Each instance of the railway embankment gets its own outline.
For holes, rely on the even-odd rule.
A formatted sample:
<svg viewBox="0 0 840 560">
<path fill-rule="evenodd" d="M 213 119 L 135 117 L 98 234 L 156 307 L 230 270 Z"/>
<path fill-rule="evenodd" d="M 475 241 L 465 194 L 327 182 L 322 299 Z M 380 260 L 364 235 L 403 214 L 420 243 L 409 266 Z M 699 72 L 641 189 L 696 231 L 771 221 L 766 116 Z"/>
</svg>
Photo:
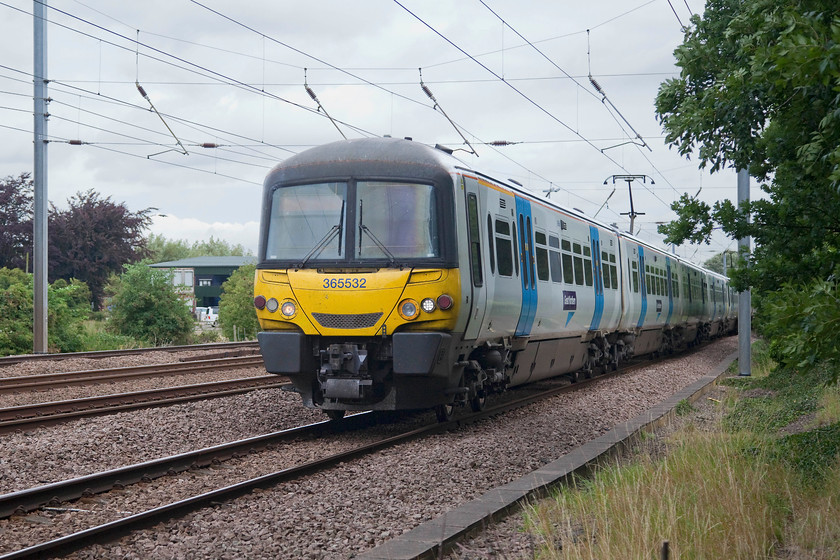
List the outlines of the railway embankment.
<svg viewBox="0 0 840 560">
<path fill-rule="evenodd" d="M 627 452 L 596 468 L 591 476 L 554 488 L 546 499 L 536 500 L 449 551 L 448 559 L 479 558 L 689 557 L 837 558 L 840 546 L 840 389 L 825 384 L 830 375 L 825 367 L 818 366 L 806 371 L 779 371 L 767 357 L 763 343 L 754 346 L 753 376 L 738 378 L 733 367 L 699 400 L 679 402 L 668 422 L 654 430 L 643 432 Z"/>
</svg>

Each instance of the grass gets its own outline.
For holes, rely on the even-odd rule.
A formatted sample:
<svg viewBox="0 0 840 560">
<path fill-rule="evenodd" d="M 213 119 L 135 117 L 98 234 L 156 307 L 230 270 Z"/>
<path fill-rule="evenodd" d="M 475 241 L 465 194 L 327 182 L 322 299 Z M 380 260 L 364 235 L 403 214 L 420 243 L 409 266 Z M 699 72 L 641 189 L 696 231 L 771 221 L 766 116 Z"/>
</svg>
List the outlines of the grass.
<svg viewBox="0 0 840 560">
<path fill-rule="evenodd" d="M 830 373 L 820 369 L 802 373 L 780 372 L 766 356 L 764 345 L 755 345 L 752 377 L 728 381 L 729 397 L 715 406 L 716 423 L 698 425 L 690 419 L 697 409 L 689 402 L 679 403 L 676 411 L 684 426 L 660 442 L 643 439 L 633 456 L 600 470 L 592 477 L 565 488 L 526 510 L 524 527 L 537 545 L 534 557 L 543 559 L 658 558 L 664 540 L 669 542 L 671 559 L 756 558 L 840 558 L 840 391 L 823 383 Z"/>
<path fill-rule="evenodd" d="M 743 453 L 743 449 L 755 446 L 753 442 L 740 436 L 726 436 L 696 433 L 681 444 L 672 448 L 664 460 L 656 461 L 643 456 L 631 464 L 606 468 L 576 490 L 560 492 L 555 498 L 533 509 L 529 522 L 544 545 L 539 552 L 540 558 L 652 558 L 665 539 L 673 543 L 681 558 L 719 558 L 764 557 L 782 526 L 780 522 L 789 508 L 784 477 L 759 458 Z M 767 488 L 775 488 L 774 496 L 768 501 Z"/>
<path fill-rule="evenodd" d="M 84 322 L 84 331 L 81 338 L 81 344 L 84 351 L 118 350 L 127 349 L 138 348 L 143 345 L 132 337 L 112 333 L 107 331 L 103 320 L 89 320 Z"/>
<path fill-rule="evenodd" d="M 84 330 L 80 340 L 81 350 L 86 351 L 117 350 L 150 347 L 155 345 L 151 342 L 139 340 L 132 337 L 109 332 L 106 326 L 106 322 L 100 314 L 93 319 L 84 322 Z M 188 336 L 187 344 L 197 344 L 219 342 L 223 339 L 219 330 L 209 330 L 197 329 Z"/>
</svg>

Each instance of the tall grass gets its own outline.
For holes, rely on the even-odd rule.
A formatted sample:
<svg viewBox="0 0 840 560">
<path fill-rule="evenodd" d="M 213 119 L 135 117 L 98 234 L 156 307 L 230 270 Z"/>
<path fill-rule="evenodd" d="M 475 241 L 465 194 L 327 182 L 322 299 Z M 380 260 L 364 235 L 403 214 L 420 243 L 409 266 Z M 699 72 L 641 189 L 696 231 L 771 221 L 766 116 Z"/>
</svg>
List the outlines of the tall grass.
<svg viewBox="0 0 840 560">
<path fill-rule="evenodd" d="M 751 378 L 731 378 L 729 396 L 714 409 L 717 416 L 711 427 L 696 428 L 690 421 L 663 443 L 644 438 L 636 454 L 618 464 L 601 468 L 593 477 L 557 491 L 553 497 L 531 506 L 526 512 L 524 529 L 533 535 L 537 559 L 658 559 L 663 541 L 669 541 L 670 559 L 765 558 L 840 559 L 840 390 L 824 385 L 829 373 L 818 367 L 806 372 L 782 371 L 767 357 L 766 345 L 758 344 Z M 691 414 L 694 408 L 685 403 L 683 414 Z"/>
<path fill-rule="evenodd" d="M 758 443 L 747 436 L 695 432 L 677 436 L 663 460 L 656 461 L 643 454 L 633 464 L 605 468 L 577 489 L 563 489 L 555 497 L 529 509 L 526 525 L 542 542 L 537 558 L 589 559 L 616 558 L 656 558 L 664 540 L 670 541 L 671 559 L 728 558 L 762 558 L 767 556 L 782 532 L 784 515 L 792 509 L 788 480 L 784 472 L 773 468 L 761 457 Z"/>
</svg>

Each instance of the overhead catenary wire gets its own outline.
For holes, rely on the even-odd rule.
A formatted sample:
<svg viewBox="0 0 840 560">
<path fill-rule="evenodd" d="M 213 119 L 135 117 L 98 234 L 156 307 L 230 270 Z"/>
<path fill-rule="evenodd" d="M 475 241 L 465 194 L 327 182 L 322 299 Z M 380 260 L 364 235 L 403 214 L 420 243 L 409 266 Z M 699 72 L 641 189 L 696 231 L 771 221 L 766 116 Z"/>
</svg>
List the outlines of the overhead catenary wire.
<svg viewBox="0 0 840 560">
<path fill-rule="evenodd" d="M 531 174 L 549 182 L 548 180 L 542 177 L 537 173 L 534 172 L 526 167 L 522 166 L 522 168 L 527 170 Z M 573 141 L 588 142 L 588 139 L 584 137 L 580 137 L 580 138 Z M 224 85 L 234 85 L 223 81 L 219 81 Z M 189 144 L 189 143 L 185 138 L 185 144 Z M 144 56 L 148 56 L 145 54 L 144 52 Z M 155 60 L 160 60 L 159 58 Z M 492 144 L 491 142 L 487 144 Z"/>
<path fill-rule="evenodd" d="M 590 27 L 588 29 L 595 29 L 601 27 L 621 18 L 658 1 L 659 0 L 648 0 L 648 1 Z M 585 30 L 581 30 L 534 41 L 533 44 L 539 44 L 575 36 L 585 33 Z M 477 58 L 526 47 L 528 44 L 521 44 L 485 52 L 474 55 Z M 426 65 L 426 68 L 430 68 L 470 60 L 469 56 L 438 63 Z"/>
<path fill-rule="evenodd" d="M 503 18 L 483 0 L 478 1 L 508 28 L 512 31 L 544 59 L 563 74 L 580 88 L 589 93 L 588 90 L 533 43 Z M 602 89 L 593 78 L 590 70 L 588 77 L 591 82 L 602 97 L 601 101 L 609 104 L 642 143 L 646 147 L 652 151 L 643 138 L 632 126 L 607 96 Z M 589 59 L 589 29 L 587 29 L 587 56 Z M 623 129 L 619 122 L 619 126 Z"/>
<path fill-rule="evenodd" d="M 215 10 L 210 9 L 199 2 L 192 0 L 192 2 L 226 19 L 244 27 L 268 39 L 307 56 L 309 56 L 318 61 L 327 64 L 323 61 L 306 53 L 259 32 L 250 27 L 240 23 L 233 19 Z M 254 87 L 233 79 L 185 60 L 181 58 L 156 48 L 143 44 L 143 46 L 152 50 L 173 58 L 212 74 L 216 77 L 220 76 L 226 79 L 230 82 L 230 85 L 238 85 L 248 87 Z M 137 41 L 123 35 L 103 28 L 84 19 L 65 12 L 61 10 L 57 10 L 57 11 L 75 19 L 87 23 L 105 31 L 120 37 L 128 41 Z M 68 28 L 68 29 L 93 38 L 93 37 L 88 34 L 72 28 Z M 158 58 L 150 56 L 144 52 L 144 56 L 160 61 L 167 62 Z M 114 43 L 108 42 L 107 43 L 120 48 L 126 48 Z M 340 71 L 343 71 L 341 69 L 333 65 L 328 65 L 331 67 Z M 366 80 L 363 80 L 367 83 L 379 87 L 375 84 Z M 284 101 L 297 105 L 285 99 L 279 98 Z M 361 79 L 351 73 L 347 74 Z M 589 142 L 585 138 L 581 137 L 584 141 Z M 196 71 L 191 69 L 187 69 L 191 71 Z"/>
<path fill-rule="evenodd" d="M 170 148 L 165 151 L 171 151 L 171 145 L 153 141 L 123 133 L 119 133 L 111 130 L 87 123 L 83 123 L 55 114 L 51 114 L 51 118 L 67 122 L 110 134 L 119 137 L 137 141 L 132 145 L 143 146 L 156 146 L 164 148 Z M 193 155 L 226 161 L 250 167 L 259 167 L 269 169 L 273 165 L 256 164 L 252 162 L 245 162 L 217 156 L 208 156 L 207 154 L 195 153 Z M 99 145 L 112 144 L 107 142 L 93 141 L 85 141 L 78 139 L 73 139 L 69 143 L 76 145 Z M 48 137 L 47 141 L 52 142 L 57 141 L 64 142 L 68 140 L 64 138 L 57 140 Z M 202 147 L 201 144 L 195 143 L 195 147 Z M 150 156 L 143 156 L 148 159 Z"/>
<path fill-rule="evenodd" d="M 637 139 L 641 141 L 642 145 L 640 146 L 634 142 L 632 142 L 637 148 L 641 147 L 645 147 L 651 152 L 653 151 L 642 136 L 635 129 L 608 97 L 601 86 L 593 77 L 591 71 L 589 41 L 590 29 L 587 29 L 587 60 L 589 69 L 588 78 L 591 84 L 602 97 L 601 100 L 622 131 L 626 132 L 621 124 L 612 113 L 613 110 L 630 129 Z M 478 1 L 506 26 L 510 29 L 567 77 L 571 79 L 579 87 L 588 93 L 591 93 L 576 80 L 546 55 L 530 41 L 522 35 L 482 0 Z M 646 186 L 643 187 L 664 205 L 669 206 L 652 190 Z M 672 189 L 676 192 L 676 190 L 667 178 L 657 169 L 659 174 Z M 644 153 L 640 151 L 642 155 L 650 164 L 652 168 L 656 169 L 656 167 Z M 618 144 L 608 148 L 600 149 L 602 153 L 607 149 L 619 146 L 623 144 Z M 609 103 L 609 108 L 605 105 Z"/>
<path fill-rule="evenodd" d="M 166 117 L 190 128 L 203 133 L 208 132 L 226 137 L 234 137 L 246 140 L 250 142 L 254 142 L 256 146 L 272 148 L 287 152 L 291 154 L 297 153 L 285 146 L 258 140 L 251 137 L 197 122 L 170 114 L 164 113 Z M 54 80 L 52 83 L 55 89 L 61 92 L 60 87 L 65 87 L 76 92 L 81 91 L 87 94 L 85 98 L 114 104 L 144 111 L 148 110 L 145 107 L 116 98 L 101 94 L 60 81 Z M 227 139 L 228 143 L 237 146 L 243 146 L 242 144 Z M 252 149 L 255 153 L 259 153 L 268 157 L 272 157 L 264 152 Z"/>
<path fill-rule="evenodd" d="M 506 80 L 496 72 L 474 57 L 461 47 L 409 9 L 398 0 L 392 0 L 400 7 L 430 30 L 492 75 L 496 77 L 499 81 L 507 86 L 540 111 L 576 136 L 582 139 L 594 149 L 599 151 L 604 157 L 621 169 L 626 170 L 623 165 L 608 155 L 601 152 L 599 148 L 577 131 L 531 98 L 515 86 Z"/>
<path fill-rule="evenodd" d="M 147 85 L 205 86 L 229 87 L 230 84 L 217 80 L 202 81 L 144 80 Z M 428 85 L 451 84 L 474 84 L 497 83 L 497 78 L 451 78 L 445 79 L 424 80 Z M 593 75 L 601 78 L 618 78 L 655 76 L 666 77 L 676 77 L 679 72 L 673 71 L 671 72 L 637 72 L 615 73 L 602 73 Z M 505 80 L 513 82 L 550 81 L 581 79 L 585 79 L 588 75 L 571 75 L 571 77 L 553 75 L 541 76 L 505 77 Z M 353 81 L 320 81 L 315 85 L 329 87 L 366 87 L 370 84 Z M 109 84 L 134 84 L 133 80 L 117 80 L 63 79 L 64 82 L 82 84 L 86 83 Z M 412 86 L 416 84 L 415 80 L 385 81 L 376 82 L 380 86 Z M 300 82 L 290 81 L 288 82 L 264 82 L 261 86 L 286 87 L 298 87 Z M 404 99 L 416 103 L 421 103 L 411 98 Z M 387 89 L 388 94 L 397 94 Z M 427 69 L 431 66 L 423 66 Z M 249 84 L 255 88 L 254 84 Z"/>
<path fill-rule="evenodd" d="M 266 39 L 291 50 L 297 53 L 308 57 L 329 67 L 377 88 L 385 91 L 393 95 L 410 101 L 414 103 L 419 103 L 416 100 L 391 91 L 377 84 L 363 78 L 345 69 L 340 68 L 321 59 L 265 34 L 241 22 L 207 6 L 196 0 L 189 0 L 193 3 L 205 9 L 234 24 L 250 31 Z M 501 154 L 506 158 L 527 170 L 523 165 L 511 159 L 508 155 Z"/>
<path fill-rule="evenodd" d="M 263 37 L 275 43 L 290 49 L 299 54 L 301 54 L 328 66 L 333 69 L 353 77 L 380 89 L 384 89 L 390 93 L 393 93 L 379 85 L 358 76 L 346 70 L 340 68 L 321 59 L 285 43 L 277 39 L 267 35 L 253 28 L 201 3 L 196 0 L 189 0 L 193 3 L 231 22 Z M 549 115 L 571 131 L 574 132 L 570 127 L 549 113 Z M 623 169 L 625 169 L 618 162 L 608 156 L 604 156 Z M 437 33 L 440 34 L 421 19 L 414 16 L 425 25 Z M 475 61 L 479 64 L 492 73 L 497 77 L 500 77 L 479 62 Z M 582 135 L 576 134 L 587 143 L 592 144 L 589 140 L 585 139 Z M 543 108 L 522 94 L 525 98 L 545 111 Z M 456 46 L 462 53 L 468 56 L 470 55 Z M 398 2 L 396 3 L 408 12 L 408 10 Z M 519 90 L 512 86 L 509 86 L 518 92 Z M 400 97 L 406 97 L 400 95 Z M 593 147 L 598 148 L 593 145 Z"/>
<path fill-rule="evenodd" d="M 139 53 L 143 56 L 165 64 L 171 65 L 196 74 L 213 77 L 250 92 L 263 95 L 309 112 L 320 115 L 318 111 L 272 93 L 262 91 L 257 87 L 208 68 L 142 42 L 139 42 L 139 46 L 183 64 L 188 67 L 179 66 L 170 61 L 152 56 L 147 53 Z M 49 9 L 126 41 L 136 46 L 137 40 L 109 29 L 80 17 L 50 5 L 47 5 Z M 96 37 L 88 33 L 54 21 L 49 21 L 52 24 L 123 50 L 134 51 L 122 45 Z M 376 134 L 339 120 L 340 123 L 367 136 L 376 136 Z M 4 2 L 0 2 L 0 6 L 4 6 L 23 13 L 28 13 Z"/>
</svg>

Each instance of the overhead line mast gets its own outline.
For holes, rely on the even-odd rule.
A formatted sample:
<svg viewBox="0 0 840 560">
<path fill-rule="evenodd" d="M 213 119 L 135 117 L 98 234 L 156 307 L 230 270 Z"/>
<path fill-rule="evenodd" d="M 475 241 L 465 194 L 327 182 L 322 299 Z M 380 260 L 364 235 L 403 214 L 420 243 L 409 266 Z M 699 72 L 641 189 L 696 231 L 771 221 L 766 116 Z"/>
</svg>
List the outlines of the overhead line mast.
<svg viewBox="0 0 840 560">
<path fill-rule="evenodd" d="M 34 1 L 33 10 L 33 41 L 34 61 L 33 70 L 34 92 L 34 165 L 33 272 L 33 350 L 35 354 L 44 354 L 48 352 L 48 332 L 47 328 L 48 310 L 48 231 L 47 208 L 48 204 L 47 171 L 47 123 L 49 115 L 47 107 L 48 97 L 47 60 L 46 0 Z"/>
</svg>

